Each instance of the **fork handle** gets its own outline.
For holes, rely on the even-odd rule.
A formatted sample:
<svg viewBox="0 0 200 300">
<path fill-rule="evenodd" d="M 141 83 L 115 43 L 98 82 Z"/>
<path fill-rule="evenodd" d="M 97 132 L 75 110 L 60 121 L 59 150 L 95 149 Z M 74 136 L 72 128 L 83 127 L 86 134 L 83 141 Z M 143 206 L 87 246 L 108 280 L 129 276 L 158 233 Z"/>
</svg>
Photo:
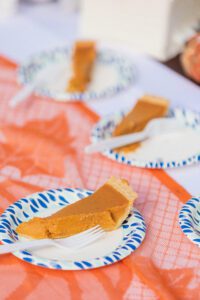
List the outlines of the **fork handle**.
<svg viewBox="0 0 200 300">
<path fill-rule="evenodd" d="M 51 240 L 47 239 L 43 239 L 41 240 L 37 240 L 25 241 L 17 242 L 10 244 L 0 245 L 0 254 L 2 254 L 11 253 L 16 251 L 23 250 L 36 247 L 46 246 L 51 244 Z"/>
<path fill-rule="evenodd" d="M 34 85 L 28 85 L 24 87 L 23 87 L 21 91 L 20 91 L 10 100 L 9 105 L 9 106 L 13 108 L 23 101 L 27 98 L 32 94 L 34 89 Z"/>
<path fill-rule="evenodd" d="M 100 152 L 109 149 L 111 149 L 127 145 L 138 142 L 142 141 L 148 137 L 147 133 L 145 131 L 141 131 L 141 132 L 129 134 L 124 135 L 110 138 L 103 140 L 93 144 L 89 145 L 85 148 L 85 152 L 88 154 L 96 152 Z"/>
</svg>

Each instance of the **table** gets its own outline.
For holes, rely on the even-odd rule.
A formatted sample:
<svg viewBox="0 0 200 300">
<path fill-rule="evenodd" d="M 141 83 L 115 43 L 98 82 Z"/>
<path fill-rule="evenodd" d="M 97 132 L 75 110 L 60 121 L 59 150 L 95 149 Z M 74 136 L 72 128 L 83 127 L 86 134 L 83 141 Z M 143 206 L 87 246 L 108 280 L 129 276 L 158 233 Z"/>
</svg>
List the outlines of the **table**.
<svg viewBox="0 0 200 300">
<path fill-rule="evenodd" d="M 68 159 L 67 163 L 73 172 L 64 178 L 47 180 L 45 176 L 38 179 L 28 176 L 25 182 L 19 182 L 19 174 L 15 171 L 15 177 L 6 181 L 6 189 L 0 181 L 2 199 L 4 207 L 23 195 L 37 190 L 40 183 L 44 187 L 71 184 L 95 189 L 103 180 L 113 172 L 129 179 L 141 196 L 140 200 L 137 204 L 145 215 L 149 230 L 146 241 L 140 249 L 139 255 L 131 257 L 116 266 L 84 273 L 59 273 L 29 266 L 11 256 L 3 258 L 0 262 L 0 270 L 12 272 L 10 278 L 11 284 L 7 285 L 8 280 L 2 274 L 0 285 L 3 299 L 10 295 L 12 299 L 20 299 L 29 295 L 28 299 L 37 299 L 34 297 L 58 297 L 62 298 L 65 291 L 68 298 L 79 299 L 80 295 L 84 299 L 159 299 L 177 299 L 174 295 L 179 295 L 179 299 L 191 299 L 188 294 L 180 298 L 184 290 L 189 293 L 185 287 L 192 277 L 194 268 L 198 269 L 198 252 L 181 233 L 177 223 L 177 218 L 171 216 L 172 211 L 176 217 L 183 202 L 192 194 L 199 194 L 199 185 L 198 180 L 200 173 L 199 165 L 165 172 L 144 170 L 116 165 L 99 156 L 94 159 L 84 158 L 80 152 L 79 157 L 84 164 L 80 164 L 78 169 L 73 166 L 73 159 Z M 19 63 L 36 52 L 73 42 L 78 36 L 78 15 L 66 15 L 53 3 L 46 6 L 33 8 L 22 5 L 19 14 L 9 22 L 0 23 L 0 39 L 4 41 L 0 45 L 0 53 Z M 83 121 L 83 113 L 85 117 L 85 124 L 83 128 L 74 123 L 75 135 L 82 129 L 85 137 L 78 142 L 83 146 L 86 140 L 90 126 L 98 119 L 97 114 L 101 116 L 113 111 L 113 100 L 118 110 L 126 105 L 130 104 L 143 91 L 164 96 L 171 99 L 173 105 L 185 106 L 198 111 L 200 110 L 200 91 L 198 86 L 150 58 L 131 52 L 132 57 L 140 75 L 135 86 L 115 99 L 109 99 L 109 105 L 105 106 L 105 102 L 92 102 L 86 106 L 68 104 L 69 112 L 65 112 L 69 118 L 71 113 L 76 113 L 76 117 Z M 39 116 L 44 115 L 47 104 L 36 97 L 28 115 L 19 110 L 17 115 L 30 120 L 38 112 Z M 49 102 L 49 113 L 53 117 L 54 111 L 61 112 L 64 106 L 57 107 L 54 103 Z M 66 126 L 65 121 L 61 118 L 62 123 L 52 119 L 61 129 Z M 33 126 L 41 134 L 40 122 L 35 120 Z M 162 271 L 149 261 L 149 256 L 162 267 Z M 82 179 L 78 174 L 84 166 L 86 173 Z M 10 111 L 6 120 L 11 120 L 16 117 Z M 24 131 L 17 131 L 22 142 L 24 139 Z M 180 279 L 178 287 L 174 290 L 173 282 Z M 56 174 L 60 176 L 60 169 L 54 165 Z M 25 128 L 27 139 L 30 143 L 29 131 Z M 3 175 L 8 176 L 10 171 L 9 167 Z M 119 49 L 130 54 L 125 47 Z M 39 160 L 36 171 L 42 166 Z M 45 123 L 46 129 L 53 123 Z M 168 238 L 172 231 L 174 238 Z M 60 291 L 56 286 L 56 282 L 60 286 Z M 139 293 L 133 296 L 131 291 Z M 11 70 L 12 83 L 14 77 Z M 178 236 L 178 244 L 174 239 Z M 175 263 L 177 269 L 172 269 Z M 189 255 L 192 254 L 192 263 Z M 93 291 L 88 290 L 93 286 Z M 21 118 L 17 121 L 21 124 Z M 90 168 L 96 164 L 96 168 Z M 145 284 L 149 289 L 145 290 Z M 138 180 L 139 176 L 143 180 Z M 196 296 L 198 300 L 197 288 Z M 99 293 L 94 293 L 95 289 Z M 48 172 L 46 167 L 44 171 Z"/>
</svg>

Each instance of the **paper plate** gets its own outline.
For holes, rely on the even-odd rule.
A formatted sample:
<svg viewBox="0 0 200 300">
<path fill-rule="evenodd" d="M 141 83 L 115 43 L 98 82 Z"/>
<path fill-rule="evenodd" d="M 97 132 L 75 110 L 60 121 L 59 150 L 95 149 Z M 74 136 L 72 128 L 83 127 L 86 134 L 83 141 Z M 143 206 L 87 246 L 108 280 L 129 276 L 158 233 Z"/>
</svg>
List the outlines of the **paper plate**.
<svg viewBox="0 0 200 300">
<path fill-rule="evenodd" d="M 45 247 L 35 250 L 19 251 L 12 254 L 25 261 L 38 266 L 54 269 L 71 270 L 75 270 L 90 269 L 105 266 L 119 261 L 129 255 L 139 247 L 145 236 L 146 227 L 142 215 L 134 208 L 121 227 L 115 231 L 107 232 L 105 236 L 94 243 L 80 250 L 73 251 L 73 253 L 67 254 L 65 250 L 53 246 L 49 247 Z M 12 243 L 18 240 L 18 236 L 15 230 L 20 223 L 28 220 L 36 216 L 47 216 L 67 205 L 75 202 L 91 194 L 91 191 L 79 189 L 71 189 L 61 189 L 45 191 L 40 193 L 36 193 L 20 200 L 13 204 L 4 212 L 0 218 L 0 240 L 5 244 Z"/>
<path fill-rule="evenodd" d="M 109 150 L 102 152 L 102 154 L 117 162 L 134 166 L 148 168 L 160 168 L 160 169 L 181 167 L 199 162 L 200 160 L 200 114 L 191 111 L 178 108 L 175 108 L 170 110 L 168 117 L 173 117 L 188 127 L 181 132 L 158 136 L 145 141 L 141 145 L 138 149 L 133 152 L 126 153 Z M 93 143 L 110 137 L 117 124 L 121 121 L 125 114 L 124 111 L 120 113 L 111 115 L 100 120 L 93 129 L 91 139 Z"/>
<path fill-rule="evenodd" d="M 56 64 L 57 68 L 60 68 L 58 79 L 46 85 L 36 88 L 35 91 L 37 94 L 53 98 L 59 101 L 71 101 L 90 100 L 108 97 L 116 94 L 132 85 L 135 79 L 135 67 L 130 60 L 113 50 L 107 49 L 99 49 L 97 53 L 97 57 L 91 82 L 88 87 L 87 91 L 83 93 L 68 93 L 65 91 L 67 83 L 71 75 L 71 49 L 67 48 L 59 48 L 48 52 L 44 52 L 31 58 L 25 63 L 20 66 L 18 73 L 18 78 L 19 82 L 26 85 L 32 82 L 39 70 L 51 64 Z"/>
<path fill-rule="evenodd" d="M 200 247 L 200 197 L 193 197 L 185 204 L 183 206 L 179 214 L 179 223 L 182 230 L 185 235 L 195 244 Z"/>
</svg>

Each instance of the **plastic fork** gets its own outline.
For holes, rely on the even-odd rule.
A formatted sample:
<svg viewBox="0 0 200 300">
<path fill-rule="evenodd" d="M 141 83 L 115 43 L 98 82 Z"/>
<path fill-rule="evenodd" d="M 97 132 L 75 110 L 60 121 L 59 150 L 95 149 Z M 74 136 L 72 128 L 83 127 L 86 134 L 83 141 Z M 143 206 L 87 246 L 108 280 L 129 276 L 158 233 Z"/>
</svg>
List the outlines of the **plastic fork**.
<svg viewBox="0 0 200 300">
<path fill-rule="evenodd" d="M 0 246 L 0 254 L 4 254 L 27 249 L 33 248 L 37 248 L 47 246 L 54 246 L 67 249 L 71 251 L 82 248 L 94 242 L 105 235 L 105 231 L 99 226 L 94 227 L 87 230 L 77 234 L 70 237 L 59 239 L 49 239 L 33 240 L 16 242 L 11 244 L 8 244 Z"/>
<path fill-rule="evenodd" d="M 49 84 L 50 84 L 56 80 L 59 76 L 62 69 L 59 64 L 57 64 L 53 63 L 49 65 L 45 67 L 44 67 L 40 70 L 38 72 L 32 82 L 23 87 L 18 93 L 11 98 L 9 102 L 9 106 L 13 108 L 25 100 L 33 93 L 35 89 L 44 85 L 48 83 Z"/>
<path fill-rule="evenodd" d="M 174 118 L 157 118 L 150 121 L 149 122 L 146 126 L 144 130 L 136 133 L 123 135 L 121 136 L 113 137 L 103 140 L 97 142 L 93 144 L 86 146 L 85 151 L 86 153 L 91 154 L 89 153 L 100 152 L 106 150 L 115 148 L 127 145 L 146 140 L 146 139 L 154 137 L 158 135 L 168 134 L 176 132 L 182 130 L 187 127 L 184 124 L 178 120 Z"/>
</svg>

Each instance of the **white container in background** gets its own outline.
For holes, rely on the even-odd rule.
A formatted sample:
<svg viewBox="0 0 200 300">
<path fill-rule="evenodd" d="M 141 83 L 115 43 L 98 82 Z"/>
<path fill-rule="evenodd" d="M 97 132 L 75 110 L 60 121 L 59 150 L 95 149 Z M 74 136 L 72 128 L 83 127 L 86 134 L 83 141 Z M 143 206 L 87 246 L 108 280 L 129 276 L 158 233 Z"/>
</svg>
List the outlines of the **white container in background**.
<svg viewBox="0 0 200 300">
<path fill-rule="evenodd" d="M 3 20 L 14 15 L 16 13 L 18 2 L 18 0 L 0 0 L 0 20 Z"/>
<path fill-rule="evenodd" d="M 200 20 L 200 0 L 81 0 L 81 33 L 83 37 L 109 41 L 116 41 L 127 46 L 131 47 L 136 51 L 149 54 L 161 60 L 166 60 L 176 55 L 181 50 L 184 43 L 194 32 Z"/>
<path fill-rule="evenodd" d="M 63 10 L 64 11 L 67 13 L 73 13 L 79 10 L 80 0 L 59 0 L 60 3 Z"/>
</svg>

